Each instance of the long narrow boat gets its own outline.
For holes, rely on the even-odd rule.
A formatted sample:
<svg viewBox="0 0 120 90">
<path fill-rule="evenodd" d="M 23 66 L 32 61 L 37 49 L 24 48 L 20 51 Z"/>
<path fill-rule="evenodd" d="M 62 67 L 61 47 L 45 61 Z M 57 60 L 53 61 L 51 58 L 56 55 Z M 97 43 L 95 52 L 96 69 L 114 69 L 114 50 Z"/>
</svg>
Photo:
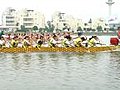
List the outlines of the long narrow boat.
<svg viewBox="0 0 120 90">
<path fill-rule="evenodd" d="M 66 47 L 68 48 L 60 47 L 52 48 L 48 47 L 44 47 L 38 48 L 34 47 L 24 48 L 20 47 L 22 48 L 18 47 L 20 48 L 0 48 L 0 52 L 9 53 L 15 53 L 30 52 L 83 52 L 81 53 L 88 52 L 93 52 L 108 51 L 113 51 L 119 49 L 120 49 L 120 46 L 102 46 L 100 47 L 88 47 L 90 48 L 82 47 Z"/>
</svg>

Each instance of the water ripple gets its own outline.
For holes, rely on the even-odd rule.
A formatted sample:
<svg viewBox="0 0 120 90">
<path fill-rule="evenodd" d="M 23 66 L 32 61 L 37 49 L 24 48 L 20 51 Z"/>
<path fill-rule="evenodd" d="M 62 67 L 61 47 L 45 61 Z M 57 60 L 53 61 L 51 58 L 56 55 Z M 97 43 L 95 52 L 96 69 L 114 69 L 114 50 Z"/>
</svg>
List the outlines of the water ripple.
<svg viewBox="0 0 120 90">
<path fill-rule="evenodd" d="M 1 84 L 0 89 L 3 90 L 120 90 L 120 61 L 119 56 L 120 58 L 120 52 L 109 52 L 89 53 L 55 53 L 43 52 L 41 53 L 1 53 L 0 56 L 0 81 L 1 79 L 0 86 Z"/>
</svg>

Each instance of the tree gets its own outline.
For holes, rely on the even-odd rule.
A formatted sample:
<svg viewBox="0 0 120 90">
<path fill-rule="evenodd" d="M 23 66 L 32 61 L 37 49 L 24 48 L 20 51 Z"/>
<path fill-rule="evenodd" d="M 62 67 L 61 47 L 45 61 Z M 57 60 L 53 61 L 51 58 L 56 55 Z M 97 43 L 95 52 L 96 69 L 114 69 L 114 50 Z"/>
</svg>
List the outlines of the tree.
<svg viewBox="0 0 120 90">
<path fill-rule="evenodd" d="M 38 28 L 39 27 L 35 26 L 34 25 L 33 30 L 38 30 Z"/>
<path fill-rule="evenodd" d="M 26 29 L 24 25 L 21 25 L 19 30 L 15 31 L 18 32 L 24 32 L 25 34 L 26 30 Z"/>
<path fill-rule="evenodd" d="M 102 28 L 102 26 L 97 26 L 97 30 L 99 31 L 103 31 Z"/>
<path fill-rule="evenodd" d="M 25 30 L 25 26 L 23 25 L 19 26 L 21 27 L 21 30 Z"/>
<path fill-rule="evenodd" d="M 110 28 L 109 31 L 115 31 L 115 29 L 114 28 Z"/>
<path fill-rule="evenodd" d="M 77 31 L 82 31 L 82 28 L 79 26 L 77 29 Z"/>
<path fill-rule="evenodd" d="M 32 30 L 36 32 L 38 29 L 38 27 L 37 26 L 33 26 Z"/>
<path fill-rule="evenodd" d="M 52 21 L 47 21 L 47 26 L 45 28 L 46 31 L 49 32 L 54 32 L 52 31 L 56 28 L 55 27 L 51 22 Z"/>
<path fill-rule="evenodd" d="M 20 27 L 21 31 L 26 32 L 26 29 L 24 25 L 21 25 Z"/>
<path fill-rule="evenodd" d="M 4 36 L 4 31 L 1 31 L 0 34 L 0 38 L 3 34 Z"/>
</svg>

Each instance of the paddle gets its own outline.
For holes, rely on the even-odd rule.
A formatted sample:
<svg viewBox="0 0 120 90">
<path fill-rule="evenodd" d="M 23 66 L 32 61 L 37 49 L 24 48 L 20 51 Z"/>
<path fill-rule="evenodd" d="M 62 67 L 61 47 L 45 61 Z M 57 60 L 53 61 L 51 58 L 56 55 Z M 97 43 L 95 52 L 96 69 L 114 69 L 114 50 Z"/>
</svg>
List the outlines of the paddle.
<svg viewBox="0 0 120 90">
<path fill-rule="evenodd" d="M 100 43 L 96 43 L 94 44 L 98 44 L 102 46 L 102 45 L 106 45 L 107 44 Z"/>
</svg>

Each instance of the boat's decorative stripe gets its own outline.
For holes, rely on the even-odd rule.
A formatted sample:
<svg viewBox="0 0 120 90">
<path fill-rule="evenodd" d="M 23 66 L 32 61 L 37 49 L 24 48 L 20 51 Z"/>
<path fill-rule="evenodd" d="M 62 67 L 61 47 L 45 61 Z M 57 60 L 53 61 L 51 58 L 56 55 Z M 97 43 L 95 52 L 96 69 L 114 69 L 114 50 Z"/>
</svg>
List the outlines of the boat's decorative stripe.
<svg viewBox="0 0 120 90">
<path fill-rule="evenodd" d="M 9 53 L 13 53 L 28 52 L 82 52 L 80 53 L 84 52 L 82 53 L 87 52 L 92 52 L 107 51 L 112 51 L 118 49 L 116 48 L 120 48 L 119 46 L 103 46 L 101 47 L 88 47 L 90 48 L 82 47 L 66 47 L 68 48 L 58 47 L 54 48 L 46 47 L 37 48 L 33 47 L 25 48 L 0 48 L 0 52 Z"/>
</svg>

